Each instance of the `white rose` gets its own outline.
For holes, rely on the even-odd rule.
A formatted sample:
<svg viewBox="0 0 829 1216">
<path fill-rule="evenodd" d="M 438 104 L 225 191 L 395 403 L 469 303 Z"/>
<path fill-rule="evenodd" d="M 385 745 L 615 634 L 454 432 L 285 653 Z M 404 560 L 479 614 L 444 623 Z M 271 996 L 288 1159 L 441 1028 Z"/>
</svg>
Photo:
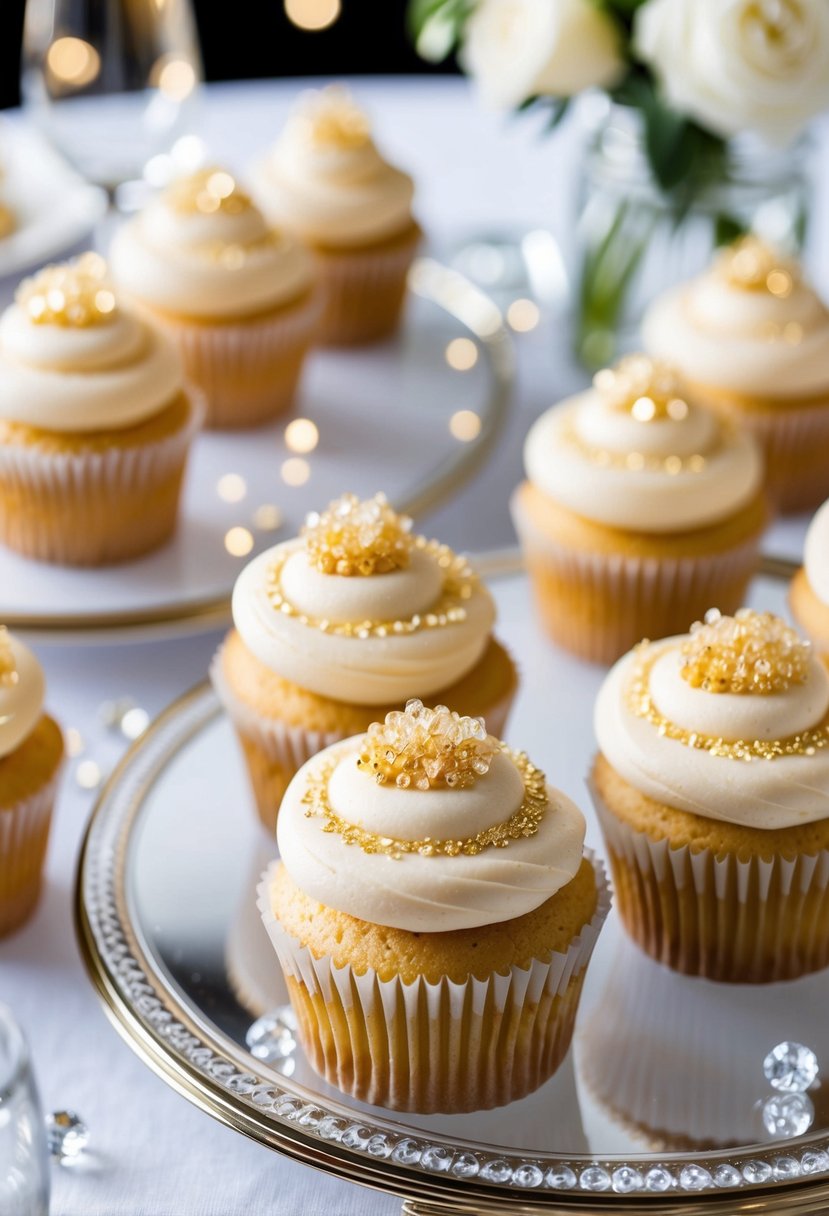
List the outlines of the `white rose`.
<svg viewBox="0 0 829 1216">
<path fill-rule="evenodd" d="M 648 0 L 636 13 L 633 45 L 638 56 L 652 68 L 669 103 L 713 131 L 727 137 L 744 130 L 754 130 L 773 143 L 785 143 L 795 136 L 810 118 L 829 105 L 829 0 Z"/>
<path fill-rule="evenodd" d="M 607 86 L 616 81 L 624 69 L 618 31 L 611 18 L 591 0 L 479 0 L 466 25 L 462 58 L 464 68 L 474 79 L 485 102 L 499 108 L 510 108 L 535 95 L 571 96 L 591 86 Z"/>
</svg>

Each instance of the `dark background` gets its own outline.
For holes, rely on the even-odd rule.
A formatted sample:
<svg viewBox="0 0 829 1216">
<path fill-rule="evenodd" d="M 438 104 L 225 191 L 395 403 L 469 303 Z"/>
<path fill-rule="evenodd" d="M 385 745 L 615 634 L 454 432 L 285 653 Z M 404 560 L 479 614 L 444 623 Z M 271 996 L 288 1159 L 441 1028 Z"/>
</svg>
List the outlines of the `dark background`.
<svg viewBox="0 0 829 1216">
<path fill-rule="evenodd" d="M 206 80 L 214 80 L 304 75 L 330 75 L 453 71 L 451 66 L 432 67 L 418 58 L 408 38 L 405 26 L 405 0 L 342 0 L 342 12 L 333 25 L 322 31 L 304 31 L 295 27 L 285 15 L 283 0 L 191 0 L 198 22 Z M 17 104 L 19 97 L 20 50 L 25 0 L 0 0 L 0 108 Z M 92 6 L 96 0 L 80 0 Z"/>
</svg>

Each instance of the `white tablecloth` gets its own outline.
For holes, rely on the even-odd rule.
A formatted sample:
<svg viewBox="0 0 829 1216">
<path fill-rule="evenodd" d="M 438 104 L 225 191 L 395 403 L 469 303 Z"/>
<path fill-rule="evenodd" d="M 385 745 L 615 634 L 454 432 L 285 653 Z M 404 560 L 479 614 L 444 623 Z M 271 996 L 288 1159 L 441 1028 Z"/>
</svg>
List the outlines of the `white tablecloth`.
<svg viewBox="0 0 829 1216">
<path fill-rule="evenodd" d="M 90 1126 L 91 1150 L 75 1168 L 54 1168 L 53 1211 L 59 1216 L 231 1216 L 237 1213 L 319 1216 L 381 1216 L 399 1211 L 399 1201 L 327 1177 L 278 1156 L 223 1127 L 179 1097 L 138 1060 L 110 1026 L 82 970 L 72 930 L 71 896 L 80 836 L 94 797 L 75 784 L 73 763 L 68 767 L 49 850 L 46 891 L 36 915 L 26 928 L 0 945 L 0 998 L 12 1006 L 28 1034 L 45 1108 L 75 1108 Z M 373 113 L 388 155 L 410 168 L 418 181 L 419 216 L 438 248 L 461 233 L 491 227 L 545 225 L 566 236 L 578 133 L 566 129 L 552 141 L 539 140 L 535 124 L 486 114 L 471 102 L 463 81 L 359 81 L 357 88 Z M 217 637 L 203 636 L 183 640 L 92 648 L 39 645 L 49 684 L 49 705 L 62 724 L 80 729 L 91 757 L 108 769 L 125 744 L 98 720 L 100 703 L 127 693 L 153 714 L 204 676 Z M 531 418 L 578 382 L 549 326 L 519 339 L 519 402 L 495 459 L 473 485 L 429 521 L 429 530 L 457 547 L 479 549 L 509 544 L 513 538 L 506 508 L 508 493 L 520 476 L 520 441 Z M 203 132 L 217 158 L 238 169 L 278 131 L 297 82 L 213 87 L 206 92 Z M 813 254 L 825 264 L 829 228 Z"/>
</svg>

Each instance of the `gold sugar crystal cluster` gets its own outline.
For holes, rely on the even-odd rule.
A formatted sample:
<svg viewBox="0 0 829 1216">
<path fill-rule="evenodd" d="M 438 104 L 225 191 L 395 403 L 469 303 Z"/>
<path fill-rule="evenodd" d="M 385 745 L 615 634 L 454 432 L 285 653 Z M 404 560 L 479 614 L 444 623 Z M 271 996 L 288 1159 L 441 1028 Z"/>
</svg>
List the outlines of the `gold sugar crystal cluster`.
<svg viewBox="0 0 829 1216">
<path fill-rule="evenodd" d="M 107 267 L 103 258 L 96 253 L 88 252 L 69 262 L 46 266 L 35 275 L 23 280 L 14 298 L 33 323 L 83 328 L 108 322 L 117 310 L 116 297 L 107 282 Z"/>
<path fill-rule="evenodd" d="M 751 233 L 735 242 L 721 253 L 716 264 L 718 271 L 729 284 L 747 291 L 767 292 L 776 297 L 783 299 L 788 297 L 798 279 L 798 270 L 794 263 L 781 257 L 772 247 Z"/>
<path fill-rule="evenodd" d="M 431 710 L 416 698 L 407 702 L 405 711 L 391 711 L 382 723 L 375 722 L 368 729 L 363 750 L 358 759 L 358 767 L 373 777 L 380 784 L 393 782 L 398 788 L 424 790 L 436 787 L 461 788 L 474 784 L 476 778 L 486 774 L 500 745 L 494 737 L 488 735 L 482 719 L 462 716 L 440 704 Z"/>
<path fill-rule="evenodd" d="M 807 679 L 811 650 L 810 643 L 802 638 L 780 618 L 771 613 L 743 608 L 733 617 L 722 615 L 715 609 L 706 614 L 705 621 L 692 625 L 690 638 L 682 645 L 683 665 L 680 673 L 690 686 L 707 692 L 766 695 L 783 692 Z"/>
<path fill-rule="evenodd" d="M 638 421 L 645 422 L 670 420 L 681 421 L 687 417 L 689 410 L 688 404 L 682 395 L 682 387 L 678 376 L 670 366 L 641 354 L 633 354 L 623 358 L 613 367 L 600 370 L 594 377 L 594 386 L 611 409 L 628 414 Z"/>
<path fill-rule="evenodd" d="M 354 101 L 347 89 L 336 86 L 328 86 L 317 93 L 309 100 L 302 115 L 310 141 L 320 147 L 347 150 L 366 146 L 370 142 L 371 130 L 368 118 Z"/>
<path fill-rule="evenodd" d="M 381 492 L 362 502 L 355 494 L 345 494 L 333 501 L 324 512 L 309 514 L 301 531 L 311 563 L 321 572 L 346 576 L 368 576 L 405 568 L 409 565 L 414 539 L 411 534 L 412 520 L 395 512 Z"/>
<path fill-rule="evenodd" d="M 0 626 L 0 688 L 15 686 L 19 680 L 19 674 L 17 670 L 8 630 L 5 626 Z"/>
<path fill-rule="evenodd" d="M 242 190 L 234 177 L 224 169 L 211 167 L 181 178 L 171 184 L 165 192 L 165 199 L 173 209 L 182 214 L 210 214 L 219 213 L 234 215 L 250 210 L 253 206 L 251 198 Z"/>
</svg>

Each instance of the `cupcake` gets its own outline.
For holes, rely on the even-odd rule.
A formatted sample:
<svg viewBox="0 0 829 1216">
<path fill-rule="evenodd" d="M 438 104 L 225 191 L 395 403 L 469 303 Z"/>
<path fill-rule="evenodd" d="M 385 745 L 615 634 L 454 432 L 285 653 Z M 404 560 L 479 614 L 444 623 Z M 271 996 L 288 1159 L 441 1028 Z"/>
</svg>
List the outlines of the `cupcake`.
<svg viewBox="0 0 829 1216">
<path fill-rule="evenodd" d="M 791 979 L 829 964 L 829 672 L 804 640 L 774 615 L 741 609 L 734 618 L 712 611 L 687 634 L 639 646 L 613 666 L 600 691 L 594 718 L 599 751 L 591 776 L 595 801 L 611 864 L 617 907 L 628 934 L 651 956 L 680 972 L 726 982 L 768 982 Z"/>
<path fill-rule="evenodd" d="M 677 632 L 714 602 L 731 612 L 739 606 L 757 561 L 758 544 L 769 515 L 761 488 L 762 466 L 756 443 L 690 400 L 671 369 L 636 354 L 597 374 L 592 388 L 542 415 L 531 428 L 523 450 L 527 480 L 519 486 L 510 503 L 542 622 L 554 641 L 584 658 L 607 663 L 615 659 L 642 637 L 658 637 Z"/>
<path fill-rule="evenodd" d="M 174 530 L 189 446 L 201 420 L 202 408 L 185 393 L 181 364 L 172 345 L 125 306 L 107 284 L 104 260 L 91 252 L 72 262 L 48 267 L 21 284 L 14 303 L 0 317 L 0 542 L 25 555 L 47 561 L 76 565 L 100 565 L 134 558 L 165 543 Z"/>
<path fill-rule="evenodd" d="M 64 752 L 61 731 L 53 719 L 43 712 L 45 684 L 42 669 L 28 647 L 0 626 L 0 937 L 19 927 L 32 913 L 37 903 L 59 772 Z"/>
<path fill-rule="evenodd" d="M 317 336 L 321 304 L 311 257 L 286 235 L 273 229 L 228 172 L 212 167 L 175 182 L 136 217 L 118 230 L 109 253 L 115 282 L 179 349 L 188 379 L 204 393 L 209 427 L 236 428 L 263 425 L 291 405 L 308 349 Z"/>
<path fill-rule="evenodd" d="M 491 634 L 495 613 L 492 598 L 465 560 L 443 545 L 412 534 L 411 520 L 394 512 L 380 493 L 365 502 L 346 494 L 320 515 L 311 515 L 299 538 L 275 546 L 253 560 L 239 575 L 232 598 L 234 627 L 214 660 L 211 677 L 236 730 L 246 759 L 260 818 L 271 833 L 285 788 L 299 767 L 324 747 L 358 733 L 410 696 L 438 695 L 472 716 L 485 715 L 493 730 L 501 732 L 518 682 L 512 659 Z"/>
<path fill-rule="evenodd" d="M 766 465 L 766 483 L 772 499 L 782 512 L 815 509 L 829 494 L 829 309 L 802 278 L 798 266 L 751 236 L 720 252 L 708 273 L 658 298 L 647 313 L 643 326 L 644 347 L 654 356 L 672 361 L 701 400 L 754 435 L 763 449 Z"/>
<path fill-rule="evenodd" d="M 500 1106 L 538 1088 L 555 1070 L 568 1050 L 585 970 L 609 903 L 602 868 L 583 854 L 585 824 L 581 811 L 527 760 L 487 734 L 483 722 L 413 700 L 358 736 L 328 748 L 303 766 L 287 789 L 276 830 L 281 860 L 268 869 L 259 888 L 259 908 L 285 974 L 303 1048 L 312 1066 L 329 1082 L 358 1100 L 399 1110 L 456 1112 Z"/>
<path fill-rule="evenodd" d="M 330 344 L 357 344 L 384 339 L 398 327 L 405 295 L 407 273 L 422 235 L 412 213 L 413 182 L 410 176 L 385 162 L 374 144 L 368 119 L 343 88 L 330 88 L 304 94 L 275 145 L 252 170 L 254 196 L 270 219 L 312 250 L 323 284 L 326 301 L 321 340 Z"/>
<path fill-rule="evenodd" d="M 790 609 L 799 627 L 806 633 L 821 652 L 829 654 L 829 501 L 818 510 L 809 526 L 805 540 L 803 565 L 796 574 L 790 587 L 789 598 Z"/>
</svg>

